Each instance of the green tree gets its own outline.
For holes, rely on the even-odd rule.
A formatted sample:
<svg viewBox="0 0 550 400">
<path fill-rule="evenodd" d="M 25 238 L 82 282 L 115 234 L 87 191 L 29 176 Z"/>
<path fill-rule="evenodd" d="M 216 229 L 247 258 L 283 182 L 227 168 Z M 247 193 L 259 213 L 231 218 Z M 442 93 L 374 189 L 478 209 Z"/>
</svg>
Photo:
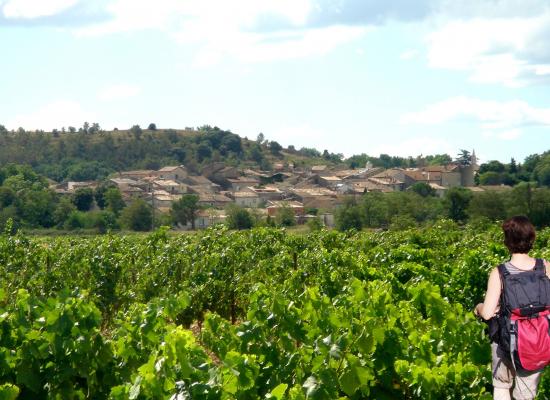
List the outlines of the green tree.
<svg viewBox="0 0 550 400">
<path fill-rule="evenodd" d="M 78 188 L 75 192 L 72 197 L 72 201 L 73 203 L 79 211 L 89 211 L 92 206 L 94 201 L 94 197 L 93 192 L 91 188 Z"/>
<path fill-rule="evenodd" d="M 539 185 L 544 186 L 550 186 L 550 154 L 546 154 L 548 155 L 542 156 L 534 169 L 534 175 Z"/>
<path fill-rule="evenodd" d="M 3 168 L 2 173 L 4 177 L 3 186 L 11 189 L 15 193 L 20 193 L 24 190 L 39 190 L 46 189 L 48 186 L 45 179 L 37 174 L 30 166 L 13 165 L 9 165 Z"/>
<path fill-rule="evenodd" d="M 533 195 L 535 184 L 530 182 L 522 182 L 517 185 L 509 192 L 505 195 L 505 200 L 507 212 L 507 216 L 510 217 L 516 215 L 525 215 L 531 218 L 533 205 Z"/>
<path fill-rule="evenodd" d="M 269 171 L 273 168 L 271 163 L 267 158 L 263 158 L 261 162 L 260 163 L 260 169 L 264 171 Z"/>
<path fill-rule="evenodd" d="M 109 186 L 102 185 L 98 185 L 94 190 L 94 199 L 98 207 L 102 210 L 104 209 L 106 205 L 105 201 L 105 192 L 107 191 L 108 187 Z"/>
<path fill-rule="evenodd" d="M 264 157 L 261 147 L 256 143 L 253 143 L 250 147 L 249 154 L 249 158 L 259 164 L 261 163 Z"/>
<path fill-rule="evenodd" d="M 152 211 L 150 206 L 146 202 L 141 199 L 136 199 L 128 206 L 122 211 L 121 218 L 122 225 L 127 228 L 131 230 L 138 231 L 146 231 L 150 230 L 152 223 Z"/>
<path fill-rule="evenodd" d="M 467 210 L 470 219 L 475 219 L 486 218 L 493 221 L 502 220 L 506 218 L 506 208 L 502 193 L 491 192 L 488 191 L 484 192 L 473 194 Z"/>
<path fill-rule="evenodd" d="M 447 154 L 437 154 L 435 155 L 426 157 L 426 161 L 427 161 L 429 165 L 444 165 L 448 164 L 452 162 L 452 158 Z"/>
<path fill-rule="evenodd" d="M 323 229 L 324 225 L 320 217 L 316 216 L 315 217 L 308 220 L 307 225 L 310 231 L 318 231 L 322 229 Z"/>
<path fill-rule="evenodd" d="M 141 126 L 136 124 L 131 127 L 129 131 L 133 134 L 136 139 L 138 139 L 141 137 L 142 131 Z"/>
<path fill-rule="evenodd" d="M 502 183 L 502 174 L 498 172 L 494 171 L 488 171 L 477 175 L 479 176 L 478 180 L 480 185 L 498 185 Z"/>
<path fill-rule="evenodd" d="M 150 123 L 148 126 L 148 130 L 156 131 L 157 129 L 156 124 L 154 123 Z"/>
<path fill-rule="evenodd" d="M 17 204 L 18 213 L 23 221 L 27 224 L 34 227 L 50 227 L 54 225 L 53 213 L 55 209 L 56 201 L 55 193 L 47 189 L 42 189 L 40 190 L 24 190 L 18 195 Z"/>
<path fill-rule="evenodd" d="M 467 189 L 460 187 L 453 187 L 446 192 L 444 201 L 446 206 L 447 216 L 456 222 L 465 222 L 468 216 L 467 211 L 472 195 L 471 191 Z"/>
<path fill-rule="evenodd" d="M 532 192 L 531 207 L 531 212 L 529 216 L 533 224 L 538 227 L 545 227 L 550 226 L 550 189 L 546 188 L 539 188 Z"/>
<path fill-rule="evenodd" d="M 252 228 L 253 224 L 253 219 L 249 212 L 245 209 L 241 207 L 234 205 L 230 205 L 227 210 L 227 216 L 226 223 L 230 229 L 236 229 L 240 230 Z"/>
<path fill-rule="evenodd" d="M 279 155 L 281 150 L 284 148 L 276 141 L 271 141 L 268 146 L 270 151 L 273 155 Z"/>
<path fill-rule="evenodd" d="M 467 166 L 471 165 L 471 155 L 469 151 L 467 150 L 461 149 L 458 154 L 456 159 L 455 160 L 458 164 L 463 166 Z"/>
<path fill-rule="evenodd" d="M 436 191 L 429 184 L 425 182 L 416 182 L 408 189 L 413 192 L 414 192 L 423 197 L 434 196 L 436 195 Z"/>
<path fill-rule="evenodd" d="M 542 157 L 537 154 L 533 154 L 526 157 L 523 164 L 523 168 L 528 172 L 533 172 L 540 161 Z"/>
<path fill-rule="evenodd" d="M 276 224 L 280 226 L 293 226 L 296 224 L 296 220 L 294 210 L 288 205 L 285 204 L 277 210 L 275 217 Z"/>
<path fill-rule="evenodd" d="M 391 219 L 390 226 L 388 227 L 392 230 L 405 230 L 413 228 L 417 226 L 417 224 L 414 218 L 409 215 L 394 215 Z"/>
<path fill-rule="evenodd" d="M 422 223 L 431 220 L 438 219 L 442 213 L 440 207 L 440 199 L 432 196 L 422 197 L 418 194 L 412 191 L 405 192 L 398 192 L 388 193 L 383 196 L 383 199 L 386 204 L 387 216 L 388 222 L 392 223 L 392 219 L 396 216 L 407 216 L 415 220 L 416 223 Z"/>
<path fill-rule="evenodd" d="M 14 191 L 10 188 L 1 186 L 3 187 L 0 187 L 0 209 L 7 207 L 11 205 L 15 202 L 16 198 Z"/>
<path fill-rule="evenodd" d="M 17 228 L 20 224 L 17 209 L 14 204 L 0 209 L 0 230 L 2 233 L 5 229 L 7 224 L 11 220 L 13 224 L 13 228 Z"/>
<path fill-rule="evenodd" d="M 101 131 L 101 127 L 100 127 L 99 123 L 95 122 L 97 123 L 92 123 L 91 127 L 89 128 L 88 133 L 93 134 L 97 133 Z"/>
<path fill-rule="evenodd" d="M 363 220 L 362 216 L 361 209 L 353 198 L 346 198 L 343 205 L 339 207 L 336 211 L 335 217 L 336 221 L 336 228 L 341 231 L 344 231 L 352 229 L 361 230 L 363 225 Z"/>
<path fill-rule="evenodd" d="M 229 152 L 240 154 L 242 151 L 242 143 L 240 137 L 236 135 L 232 134 L 226 134 L 222 139 L 220 145 L 220 150 L 221 154 L 225 155 Z"/>
<path fill-rule="evenodd" d="M 478 172 L 481 174 L 491 171 L 493 172 L 500 173 L 504 172 L 506 170 L 506 166 L 500 162 L 496 160 L 493 160 L 486 163 L 481 164 Z"/>
<path fill-rule="evenodd" d="M 517 173 L 519 169 L 515 159 L 513 158 L 512 157 L 509 165 L 508 170 L 510 174 L 515 174 Z"/>
<path fill-rule="evenodd" d="M 198 204 L 199 198 L 197 195 L 188 194 L 184 195 L 178 200 L 172 203 L 171 213 L 172 219 L 176 224 L 181 223 L 179 224 L 185 225 L 190 223 L 193 230 L 195 229 L 195 222 L 197 213 L 200 208 Z"/>
<path fill-rule="evenodd" d="M 388 206 L 386 199 L 385 194 L 377 192 L 370 192 L 363 195 L 362 199 L 361 208 L 364 222 L 367 227 L 384 227 L 388 226 L 390 221 Z"/>
<path fill-rule="evenodd" d="M 119 225 L 117 221 L 117 217 L 112 211 L 100 211 L 95 213 L 94 220 L 94 226 L 98 231 L 100 233 L 105 233 L 110 230 L 119 229 Z"/>
<path fill-rule="evenodd" d="M 122 195 L 119 189 L 115 187 L 111 187 L 106 190 L 104 195 L 106 208 L 115 215 L 118 217 L 121 211 L 126 205 L 122 197 Z"/>
<path fill-rule="evenodd" d="M 196 149 L 196 156 L 198 161 L 201 162 L 208 158 L 210 158 L 212 153 L 212 148 L 209 143 L 205 142 L 200 142 Z"/>
<path fill-rule="evenodd" d="M 62 197 L 58 203 L 55 209 L 53 216 L 54 222 L 58 227 L 62 227 L 68 218 L 70 214 L 77 210 L 75 205 L 73 203 L 70 198 L 66 197 Z"/>
<path fill-rule="evenodd" d="M 365 167 L 370 158 L 369 156 L 363 153 L 359 155 L 354 155 L 347 159 L 345 161 L 351 169 L 360 168 L 361 168 Z"/>
<path fill-rule="evenodd" d="M 84 213 L 83 213 L 76 210 L 70 213 L 64 223 L 63 226 L 64 229 L 69 230 L 81 229 L 85 227 L 85 220 Z"/>
<path fill-rule="evenodd" d="M 104 178 L 113 171 L 109 168 L 105 167 L 103 164 L 96 161 L 82 161 L 70 166 L 67 170 L 67 179 L 73 181 L 88 181 L 100 179 Z"/>
</svg>

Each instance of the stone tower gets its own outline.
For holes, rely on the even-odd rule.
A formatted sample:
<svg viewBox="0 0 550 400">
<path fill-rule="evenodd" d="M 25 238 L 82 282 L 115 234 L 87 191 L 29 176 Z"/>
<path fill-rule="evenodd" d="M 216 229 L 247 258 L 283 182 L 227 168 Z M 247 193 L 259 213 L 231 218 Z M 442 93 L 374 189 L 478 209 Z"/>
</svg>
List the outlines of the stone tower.
<svg viewBox="0 0 550 400">
<path fill-rule="evenodd" d="M 467 187 L 474 186 L 475 184 L 474 178 L 476 173 L 479 169 L 479 166 L 477 162 L 477 158 L 475 153 L 475 149 L 471 152 L 470 161 L 470 165 L 461 166 L 460 170 L 461 172 L 461 180 L 462 186 Z"/>
</svg>

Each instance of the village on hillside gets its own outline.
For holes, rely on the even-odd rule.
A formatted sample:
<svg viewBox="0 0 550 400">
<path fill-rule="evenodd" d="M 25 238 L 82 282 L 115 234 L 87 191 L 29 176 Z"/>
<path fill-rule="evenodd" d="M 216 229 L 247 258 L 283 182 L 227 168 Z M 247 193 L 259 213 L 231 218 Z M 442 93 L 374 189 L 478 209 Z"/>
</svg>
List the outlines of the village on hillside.
<svg viewBox="0 0 550 400">
<path fill-rule="evenodd" d="M 319 165 L 308 168 L 295 168 L 292 163 L 275 163 L 271 172 L 249 169 L 242 170 L 219 163 L 213 163 L 204 168 L 201 175 L 191 175 L 183 165 L 164 167 L 158 170 L 138 170 L 121 172 L 109 178 L 107 183 L 118 188 L 127 203 L 137 198 L 141 198 L 153 207 L 155 213 L 161 214 L 170 212 L 172 204 L 186 194 L 197 194 L 199 208 L 194 228 L 205 228 L 225 221 L 227 205 L 232 204 L 249 209 L 266 218 L 275 216 L 281 208 L 288 207 L 293 210 L 297 223 L 304 223 L 310 218 L 320 218 L 323 224 L 330 227 L 334 226 L 334 210 L 349 196 L 359 196 L 368 192 L 378 192 L 385 193 L 406 190 L 416 183 L 421 182 L 428 184 L 441 198 L 449 188 L 460 186 L 474 191 L 505 190 L 506 186 L 475 186 L 474 177 L 479 168 L 474 151 L 469 162 L 411 168 L 397 168 L 385 169 L 367 164 L 364 168 L 356 169 L 332 168 L 325 165 Z M 96 188 L 100 182 L 89 181 L 85 182 L 68 182 L 52 187 L 57 193 L 70 195 L 80 188 Z M 193 224 L 189 224 L 180 228 L 189 230 Z"/>
</svg>

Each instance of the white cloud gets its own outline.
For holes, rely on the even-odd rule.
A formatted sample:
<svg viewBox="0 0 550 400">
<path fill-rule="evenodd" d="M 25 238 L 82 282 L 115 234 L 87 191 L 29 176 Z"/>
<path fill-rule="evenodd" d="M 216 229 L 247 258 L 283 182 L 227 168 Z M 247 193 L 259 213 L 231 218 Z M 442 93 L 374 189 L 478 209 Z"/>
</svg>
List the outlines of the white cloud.
<svg viewBox="0 0 550 400">
<path fill-rule="evenodd" d="M 103 101 L 110 101 L 124 99 L 128 98 L 133 97 L 139 94 L 141 90 L 138 86 L 126 84 L 117 84 L 119 85 L 114 85 L 104 88 L 98 92 L 98 98 Z"/>
<path fill-rule="evenodd" d="M 496 131 L 483 131 L 481 134 L 484 138 L 489 139 L 498 139 L 507 141 L 511 141 L 516 139 L 523 135 L 523 134 L 522 130 L 518 129 L 510 129 L 512 130 Z"/>
<path fill-rule="evenodd" d="M 403 60 L 409 60 L 413 59 L 418 56 L 419 53 L 418 50 L 412 49 L 408 50 L 407 50 L 400 54 L 400 59 Z"/>
<path fill-rule="evenodd" d="M 193 63 L 196 66 L 202 67 L 216 64 L 228 56 L 245 63 L 261 62 L 326 54 L 338 46 L 356 39 L 366 31 L 365 27 L 349 26 L 332 26 L 321 28 L 305 28 L 307 19 L 312 9 L 312 0 L 237 0 L 229 2 L 222 2 L 215 0 L 204 0 L 200 2 L 184 2 L 176 0 L 158 0 L 152 5 L 148 0 L 117 0 L 108 6 L 108 11 L 113 17 L 111 21 L 79 29 L 75 32 L 80 36 L 99 35 L 119 32 L 150 29 L 161 30 L 182 44 L 191 44 L 200 46 Z M 266 18 L 278 19 L 286 21 L 286 28 L 272 31 L 262 28 L 261 22 Z"/>
<path fill-rule="evenodd" d="M 298 33 L 290 31 L 262 34 L 242 33 L 236 32 L 232 35 L 220 36 L 219 40 L 211 40 L 200 50 L 195 60 L 194 64 L 201 67 L 215 64 L 228 55 L 244 63 L 267 62 L 277 60 L 283 60 L 323 55 L 328 53 L 340 45 L 350 42 L 362 36 L 366 30 L 359 27 L 332 26 L 332 27 L 305 30 Z"/>
<path fill-rule="evenodd" d="M 304 23 L 311 10 L 311 0 L 236 0 L 229 2 L 221 2 L 217 0 L 204 0 L 200 2 L 173 0 L 158 0 L 152 3 L 148 0 L 115 0 L 106 7 L 108 13 L 112 15 L 113 20 L 79 30 L 80 35 L 100 35 L 116 32 L 152 29 L 173 30 L 184 33 L 193 41 L 206 33 L 216 37 L 220 31 L 227 31 L 253 28 L 259 17 L 266 15 L 274 15 L 282 18 L 294 25 L 300 25 Z"/>
<path fill-rule="evenodd" d="M 521 127 L 538 126 L 550 126 L 550 108 L 536 108 L 523 101 L 518 100 L 506 102 L 489 101 L 465 97 L 454 97 L 428 106 L 422 111 L 405 113 L 400 119 L 402 124 L 418 124 L 435 125 L 456 120 L 472 121 L 479 124 L 483 137 L 505 140 L 514 140 L 522 135 Z"/>
<path fill-rule="evenodd" d="M 2 13 L 6 18 L 21 19 L 31 19 L 55 15 L 60 13 L 68 9 L 77 4 L 81 0 L 7 0 L 2 7 Z"/>
<path fill-rule="evenodd" d="M 519 87 L 542 81 L 550 81 L 550 42 L 548 38 L 550 31 L 550 9 L 539 15 L 521 18 L 478 18 L 450 22 L 428 36 L 429 49 L 428 54 L 429 65 L 434 68 L 439 68 L 469 71 L 471 80 L 475 82 L 490 83 L 500 83 L 510 87 Z"/>
<path fill-rule="evenodd" d="M 45 130 L 60 129 L 61 127 L 76 126 L 81 126 L 83 122 L 96 120 L 94 114 L 83 110 L 80 104 L 74 101 L 62 100 L 58 100 L 48 104 L 31 113 L 17 115 L 6 125 L 11 129 L 17 129 L 19 126 L 29 130 L 34 130 L 41 129 Z"/>
<path fill-rule="evenodd" d="M 502 18 L 525 17 L 538 15 L 546 10 L 548 6 L 548 0 L 462 0 L 458 1 L 454 0 L 440 0 L 439 11 L 448 15 L 454 16 L 456 18 L 469 18 L 483 16 L 489 18 Z"/>
</svg>

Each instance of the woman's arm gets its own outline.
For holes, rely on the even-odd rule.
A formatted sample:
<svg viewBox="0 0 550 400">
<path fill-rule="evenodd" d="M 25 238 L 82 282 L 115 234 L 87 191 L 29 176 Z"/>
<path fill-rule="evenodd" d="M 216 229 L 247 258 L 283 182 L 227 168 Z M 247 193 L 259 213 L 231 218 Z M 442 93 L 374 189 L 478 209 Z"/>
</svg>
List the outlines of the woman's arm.
<svg viewBox="0 0 550 400">
<path fill-rule="evenodd" d="M 501 282 L 499 274 L 498 268 L 494 268 L 491 272 L 489 276 L 486 294 L 485 297 L 484 302 L 477 305 L 474 311 L 477 315 L 481 316 L 483 319 L 487 320 L 491 318 L 496 314 L 499 304 L 498 305 L 501 292 Z"/>
</svg>

